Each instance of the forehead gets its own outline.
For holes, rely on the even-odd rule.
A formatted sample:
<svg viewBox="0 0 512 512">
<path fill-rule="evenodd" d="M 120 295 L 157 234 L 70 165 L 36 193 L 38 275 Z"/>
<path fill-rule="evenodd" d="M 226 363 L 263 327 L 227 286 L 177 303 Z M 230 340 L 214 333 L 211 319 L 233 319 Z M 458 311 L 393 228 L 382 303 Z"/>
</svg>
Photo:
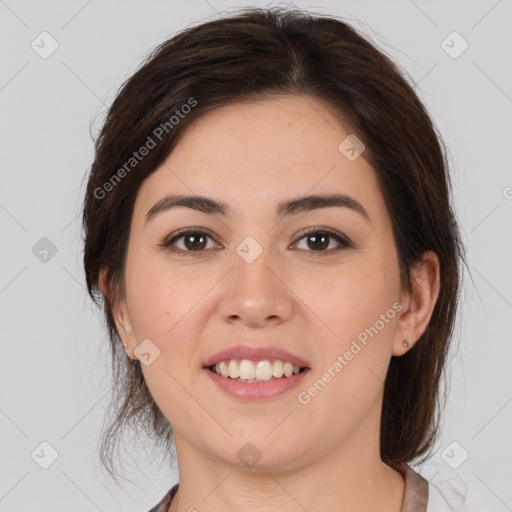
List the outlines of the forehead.
<svg viewBox="0 0 512 512">
<path fill-rule="evenodd" d="M 187 128 L 180 141 L 162 165 L 143 182 L 136 202 L 146 211 L 167 193 L 195 194 L 213 197 L 228 203 L 233 211 L 238 212 L 280 202 L 285 198 L 318 193 L 340 193 L 354 196 L 370 211 L 383 206 L 373 169 L 362 156 L 351 161 L 338 149 L 352 132 L 341 123 L 339 117 L 330 106 L 309 96 L 286 96 L 253 102 L 233 103 L 213 110 L 203 115 Z"/>
</svg>

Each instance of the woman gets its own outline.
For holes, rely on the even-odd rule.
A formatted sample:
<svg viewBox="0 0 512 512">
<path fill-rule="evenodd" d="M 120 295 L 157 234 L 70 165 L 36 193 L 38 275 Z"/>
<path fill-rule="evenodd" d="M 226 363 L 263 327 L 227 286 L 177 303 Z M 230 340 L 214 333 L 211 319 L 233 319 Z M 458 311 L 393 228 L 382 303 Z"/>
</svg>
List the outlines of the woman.
<svg viewBox="0 0 512 512">
<path fill-rule="evenodd" d="M 123 427 L 131 425 L 155 438 L 169 459 L 175 442 L 180 480 L 151 511 L 230 510 L 347 510 L 392 512 L 445 510 L 440 494 L 408 464 L 428 457 L 438 434 L 440 384 L 459 303 L 461 262 L 466 263 L 450 198 L 450 179 L 443 145 L 422 103 L 392 61 L 340 19 L 297 11 L 253 9 L 187 29 L 159 46 L 122 88 L 109 111 L 98 140 L 84 203 L 84 264 L 89 292 L 94 300 L 102 299 L 112 347 L 115 389 L 114 414 L 101 446 L 102 460 L 111 473 Z"/>
</svg>

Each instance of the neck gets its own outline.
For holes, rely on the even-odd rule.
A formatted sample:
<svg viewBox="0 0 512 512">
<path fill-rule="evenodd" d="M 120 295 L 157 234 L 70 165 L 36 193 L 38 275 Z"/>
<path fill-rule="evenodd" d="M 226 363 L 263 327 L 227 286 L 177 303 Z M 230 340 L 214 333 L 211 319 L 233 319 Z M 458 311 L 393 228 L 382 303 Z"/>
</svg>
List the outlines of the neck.
<svg viewBox="0 0 512 512">
<path fill-rule="evenodd" d="M 399 512 L 402 507 L 404 495 L 404 481 L 401 475 L 381 462 L 371 473 L 367 469 L 346 471 L 343 475 L 338 471 L 336 475 L 332 473 L 320 479 L 308 479 L 310 473 L 303 470 L 298 474 L 290 473 L 260 473 L 244 474 L 238 471 L 231 471 L 227 468 L 216 478 L 205 473 L 195 483 L 188 479 L 180 482 L 179 489 L 170 506 L 169 512 L 190 512 L 214 510 L 260 512 L 291 510 L 303 511 L 320 510 L 343 512 Z"/>
<path fill-rule="evenodd" d="M 403 503 L 405 484 L 402 475 L 382 462 L 380 456 L 379 433 L 374 418 L 367 418 L 344 443 L 336 443 L 335 439 L 327 448 L 325 453 L 318 453 L 311 450 L 301 455 L 287 466 L 269 467 L 257 465 L 250 469 L 224 462 L 218 458 L 197 449 L 185 441 L 184 437 L 175 432 L 180 478 L 179 488 L 169 508 L 169 512 L 210 511 L 216 510 L 254 512 L 272 512 L 286 510 L 299 512 L 317 510 L 344 512 L 399 512 Z"/>
</svg>

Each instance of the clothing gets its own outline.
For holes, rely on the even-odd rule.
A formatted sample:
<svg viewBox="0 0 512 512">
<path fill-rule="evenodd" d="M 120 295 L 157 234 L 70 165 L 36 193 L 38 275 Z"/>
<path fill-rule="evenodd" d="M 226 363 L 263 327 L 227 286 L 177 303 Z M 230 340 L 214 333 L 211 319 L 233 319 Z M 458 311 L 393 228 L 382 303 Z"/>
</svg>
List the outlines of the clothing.
<svg viewBox="0 0 512 512">
<path fill-rule="evenodd" d="M 177 492 L 179 483 L 177 483 L 165 494 L 161 501 L 152 508 L 151 508 L 149 512 L 168 512 L 169 507 L 171 503 L 172 499 Z"/>
<path fill-rule="evenodd" d="M 404 465 L 402 473 L 405 479 L 405 489 L 403 505 L 400 512 L 448 512 L 452 511 L 463 512 L 466 509 L 460 508 L 462 502 L 456 501 L 448 503 L 437 487 L 428 482 L 425 478 L 415 471 L 408 465 Z M 170 504 L 178 489 L 178 482 L 166 493 L 159 503 L 158 503 L 148 512 L 168 512 Z"/>
</svg>

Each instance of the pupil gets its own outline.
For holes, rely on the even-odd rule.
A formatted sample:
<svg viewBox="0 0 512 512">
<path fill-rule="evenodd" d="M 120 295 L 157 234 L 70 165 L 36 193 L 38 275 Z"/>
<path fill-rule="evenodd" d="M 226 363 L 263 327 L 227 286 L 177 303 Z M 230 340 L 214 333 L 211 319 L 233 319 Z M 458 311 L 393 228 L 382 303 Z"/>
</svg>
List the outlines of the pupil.
<svg viewBox="0 0 512 512">
<path fill-rule="evenodd" d="M 316 235 L 314 234 L 309 236 L 310 240 L 322 239 L 324 241 L 319 244 L 318 244 L 315 242 L 313 242 L 313 247 L 318 248 L 324 248 L 328 247 L 328 242 L 326 243 L 328 236 L 322 235 Z"/>
<path fill-rule="evenodd" d="M 329 237 L 324 234 L 318 235 L 319 234 L 314 234 L 309 236 L 309 240 L 314 242 L 310 246 L 314 248 L 318 248 L 325 249 L 328 245 L 328 239 Z M 189 248 L 191 247 L 196 249 L 199 248 L 204 248 L 205 237 L 197 234 L 193 235 L 189 235 L 186 239 L 187 247 Z M 192 241 L 196 238 L 200 238 L 202 242 L 196 243 Z M 187 245 L 190 244 L 190 246 Z"/>
<path fill-rule="evenodd" d="M 186 239 L 187 243 L 191 243 L 191 248 L 192 247 L 197 249 L 198 248 L 203 248 L 204 242 L 205 237 L 196 234 L 194 235 L 189 235 Z M 192 243 L 190 242 L 195 238 L 201 238 L 203 243 L 197 244 Z M 187 245 L 188 249 L 189 248 L 188 245 Z"/>
</svg>

